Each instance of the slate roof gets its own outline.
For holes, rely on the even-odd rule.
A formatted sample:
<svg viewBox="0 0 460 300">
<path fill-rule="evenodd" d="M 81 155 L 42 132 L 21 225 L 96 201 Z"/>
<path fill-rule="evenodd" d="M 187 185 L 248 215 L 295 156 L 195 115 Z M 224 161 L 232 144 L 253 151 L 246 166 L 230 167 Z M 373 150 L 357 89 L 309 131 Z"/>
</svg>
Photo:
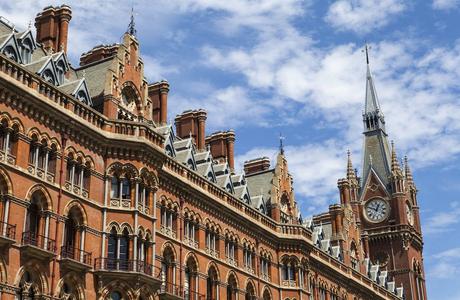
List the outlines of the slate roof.
<svg viewBox="0 0 460 300">
<path fill-rule="evenodd" d="M 246 175 L 247 184 L 251 198 L 258 195 L 262 195 L 265 201 L 268 202 L 271 198 L 271 190 L 273 182 L 273 178 L 275 174 L 275 170 L 271 169 L 266 171 L 255 174 Z"/>
<path fill-rule="evenodd" d="M 110 68 L 112 64 L 112 58 L 105 61 L 99 61 L 95 64 L 86 66 L 77 70 L 76 71 L 78 77 L 85 77 L 90 95 L 92 98 L 102 94 L 105 88 L 106 76 L 107 72 Z"/>
</svg>

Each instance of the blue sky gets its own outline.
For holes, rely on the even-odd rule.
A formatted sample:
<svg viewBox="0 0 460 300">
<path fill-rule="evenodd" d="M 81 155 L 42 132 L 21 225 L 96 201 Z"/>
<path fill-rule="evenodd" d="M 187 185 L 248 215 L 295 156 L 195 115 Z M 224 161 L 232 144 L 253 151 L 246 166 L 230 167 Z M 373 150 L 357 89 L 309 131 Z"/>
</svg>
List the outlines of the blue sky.
<svg viewBox="0 0 460 300">
<path fill-rule="evenodd" d="M 459 34 L 460 0 L 223 0 L 138 0 L 133 2 L 136 13 L 137 30 L 149 82 L 166 78 L 170 83 L 169 117 L 172 121 L 175 114 L 190 108 L 205 108 L 208 112 L 207 132 L 233 128 L 237 134 L 236 153 L 239 167 L 244 160 L 264 155 L 273 159 L 277 150 L 279 133 L 284 134 L 289 167 L 294 176 L 296 197 L 304 216 L 326 210 L 327 205 L 338 201 L 336 181 L 345 175 L 346 151 L 351 149 L 355 165 L 359 168 L 362 143 L 362 111 L 365 89 L 365 60 L 361 51 L 366 40 L 371 46 L 371 64 L 381 105 L 386 117 L 388 133 L 395 142 L 399 156 L 408 155 L 419 192 L 425 247 L 424 253 L 429 299 L 460 299 L 458 288 L 460 274 L 460 155 L 460 43 Z M 69 54 L 74 67 L 78 64 L 79 55 L 98 44 L 119 42 L 129 22 L 131 1 L 80 1 L 66 1 L 73 9 L 69 38 Z M 0 14 L 24 29 L 42 7 L 63 3 L 52 1 L 19 1 L 0 2 Z"/>
</svg>

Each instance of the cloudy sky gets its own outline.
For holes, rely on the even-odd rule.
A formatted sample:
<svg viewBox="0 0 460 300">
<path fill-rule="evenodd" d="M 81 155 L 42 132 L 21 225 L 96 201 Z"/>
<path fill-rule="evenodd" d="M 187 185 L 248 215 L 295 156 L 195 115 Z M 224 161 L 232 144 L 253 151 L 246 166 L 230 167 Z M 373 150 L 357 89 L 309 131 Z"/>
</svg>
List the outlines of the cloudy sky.
<svg viewBox="0 0 460 300">
<path fill-rule="evenodd" d="M 361 160 L 362 134 L 362 111 L 365 89 L 365 60 L 362 49 L 366 40 L 371 46 L 371 63 L 382 108 L 385 114 L 390 138 L 394 140 L 400 157 L 408 155 L 418 187 L 425 241 L 425 268 L 430 299 L 460 299 L 460 293 L 457 288 L 460 276 L 460 139 L 460 32 L 459 28 L 460 0 L 156 0 L 146 1 L 134 0 L 138 36 L 149 82 L 166 79 L 171 83 L 169 119 L 188 108 L 205 108 L 208 112 L 207 132 L 233 128 L 237 135 L 236 153 L 239 166 L 245 160 L 265 155 L 273 159 L 277 152 L 279 133 L 284 134 L 289 167 L 294 176 L 296 197 L 305 216 L 325 210 L 328 204 L 338 202 L 336 180 L 345 175 L 346 151 L 351 149 L 357 168 Z M 67 1 L 73 8 L 69 39 L 69 55 L 74 66 L 78 65 L 80 54 L 98 44 L 119 42 L 128 24 L 132 1 L 81 1 Z M 39 10 L 48 5 L 59 5 L 60 1 L 0 1 L 0 14 L 13 22 L 19 27 L 26 28 Z"/>
</svg>

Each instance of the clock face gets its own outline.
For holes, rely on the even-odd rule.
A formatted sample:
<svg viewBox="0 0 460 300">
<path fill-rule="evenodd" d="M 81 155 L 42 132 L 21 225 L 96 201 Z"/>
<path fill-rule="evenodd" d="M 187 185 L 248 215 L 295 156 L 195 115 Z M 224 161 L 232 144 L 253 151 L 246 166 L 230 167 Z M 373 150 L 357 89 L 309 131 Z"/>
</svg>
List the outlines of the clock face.
<svg viewBox="0 0 460 300">
<path fill-rule="evenodd" d="M 406 214 L 408 222 L 411 225 L 413 225 L 413 215 L 412 210 L 409 204 L 407 202 L 406 205 Z"/>
<path fill-rule="evenodd" d="M 382 199 L 374 199 L 370 201 L 369 200 L 365 207 L 365 213 L 369 221 L 374 222 L 380 222 L 382 221 L 388 216 L 389 212 L 389 207 L 386 201 Z"/>
</svg>

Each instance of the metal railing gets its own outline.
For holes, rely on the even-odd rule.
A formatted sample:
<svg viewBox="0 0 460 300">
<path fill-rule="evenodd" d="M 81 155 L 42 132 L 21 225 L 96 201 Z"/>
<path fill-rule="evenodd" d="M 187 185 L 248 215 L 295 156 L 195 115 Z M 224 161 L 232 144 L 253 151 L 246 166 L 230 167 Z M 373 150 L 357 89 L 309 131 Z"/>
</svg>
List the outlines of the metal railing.
<svg viewBox="0 0 460 300">
<path fill-rule="evenodd" d="M 44 250 L 52 252 L 56 252 L 55 240 L 52 239 L 43 235 L 37 234 L 33 232 L 27 231 L 28 232 L 23 232 L 22 237 L 22 242 L 21 240 L 22 245 L 29 245 L 37 247 Z"/>
<path fill-rule="evenodd" d="M 4 222 L 0 222 L 0 236 L 4 237 L 15 240 L 16 230 L 16 225 L 12 225 Z"/>
<path fill-rule="evenodd" d="M 94 266 L 95 270 L 119 271 L 133 272 L 142 273 L 147 275 L 154 276 L 158 274 L 154 274 L 154 266 L 143 261 L 137 260 L 111 259 L 113 258 L 100 258 L 95 258 L 95 262 Z"/>
<path fill-rule="evenodd" d="M 91 257 L 91 253 L 76 248 L 71 246 L 62 246 L 61 249 L 61 258 L 65 258 L 74 260 L 82 263 L 87 265 L 91 265 L 92 258 Z"/>
<path fill-rule="evenodd" d="M 168 282 L 163 281 L 160 287 L 159 292 L 161 294 L 168 294 L 182 298 L 185 300 L 204 300 L 205 296 L 194 291 L 185 289 L 181 286 Z"/>
</svg>

